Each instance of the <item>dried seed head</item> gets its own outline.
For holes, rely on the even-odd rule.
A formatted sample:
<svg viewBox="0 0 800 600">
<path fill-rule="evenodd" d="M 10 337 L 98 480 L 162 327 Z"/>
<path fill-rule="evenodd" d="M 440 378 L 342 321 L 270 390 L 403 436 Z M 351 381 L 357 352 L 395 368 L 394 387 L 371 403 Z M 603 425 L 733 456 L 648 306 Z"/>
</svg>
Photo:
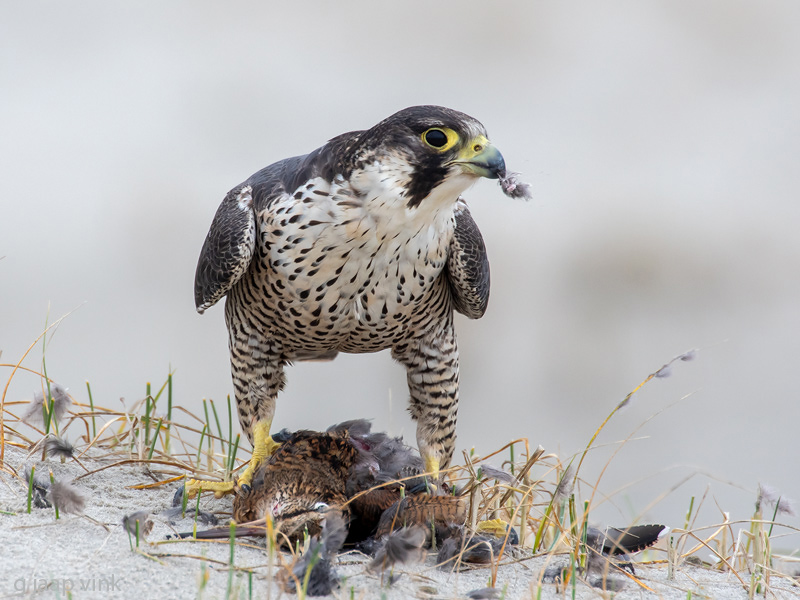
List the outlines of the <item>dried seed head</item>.
<svg viewBox="0 0 800 600">
<path fill-rule="evenodd" d="M 50 487 L 48 495 L 48 500 L 60 511 L 66 513 L 79 514 L 83 513 L 85 506 L 85 499 L 80 493 L 77 488 L 68 482 L 56 481 Z"/>
</svg>

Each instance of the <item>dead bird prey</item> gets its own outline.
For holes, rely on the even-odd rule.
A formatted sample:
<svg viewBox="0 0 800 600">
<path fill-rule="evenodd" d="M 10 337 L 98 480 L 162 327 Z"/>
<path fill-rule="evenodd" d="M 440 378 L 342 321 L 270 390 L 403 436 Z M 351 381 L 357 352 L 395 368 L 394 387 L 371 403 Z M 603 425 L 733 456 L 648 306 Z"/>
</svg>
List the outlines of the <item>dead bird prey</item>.
<svg viewBox="0 0 800 600">
<path fill-rule="evenodd" d="M 284 541 L 291 543 L 302 538 L 305 531 L 312 536 L 320 535 L 323 521 L 333 513 L 339 513 L 348 527 L 348 543 L 356 543 L 376 533 L 382 537 L 403 526 L 418 523 L 428 528 L 432 520 L 443 530 L 451 523 L 462 524 L 467 519 L 463 498 L 448 496 L 429 496 L 421 476 L 422 462 L 418 454 L 403 443 L 401 438 L 393 438 L 383 433 L 370 433 L 370 425 L 366 420 L 347 422 L 330 428 L 327 432 L 299 431 L 291 434 L 272 456 L 259 467 L 250 486 L 242 486 L 233 500 L 233 518 L 243 525 L 237 529 L 237 535 L 264 535 L 263 518 L 270 517 Z M 215 531 L 198 532 L 198 537 L 216 537 Z M 399 479 L 407 475 L 413 487 L 406 486 Z M 218 532 L 224 537 L 230 534 L 226 530 Z"/>
</svg>

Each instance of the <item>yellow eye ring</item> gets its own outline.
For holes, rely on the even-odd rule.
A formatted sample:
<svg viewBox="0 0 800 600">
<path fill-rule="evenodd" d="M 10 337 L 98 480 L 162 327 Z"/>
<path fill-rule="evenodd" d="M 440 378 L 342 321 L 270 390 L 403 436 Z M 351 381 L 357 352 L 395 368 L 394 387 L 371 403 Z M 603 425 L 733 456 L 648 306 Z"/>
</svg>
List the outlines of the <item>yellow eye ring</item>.
<svg viewBox="0 0 800 600">
<path fill-rule="evenodd" d="M 451 129 L 440 127 L 434 127 L 428 129 L 422 133 L 421 138 L 425 144 L 438 152 L 443 152 L 452 148 L 459 140 L 457 133 Z"/>
</svg>

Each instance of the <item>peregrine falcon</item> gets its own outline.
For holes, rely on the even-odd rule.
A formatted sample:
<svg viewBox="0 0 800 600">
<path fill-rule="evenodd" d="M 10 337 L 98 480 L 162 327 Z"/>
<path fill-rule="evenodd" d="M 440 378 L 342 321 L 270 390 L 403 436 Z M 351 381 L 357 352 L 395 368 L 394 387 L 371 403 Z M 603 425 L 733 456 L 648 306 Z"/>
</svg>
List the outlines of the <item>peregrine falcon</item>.
<svg viewBox="0 0 800 600">
<path fill-rule="evenodd" d="M 490 142 L 482 124 L 466 114 L 438 106 L 415 106 L 400 111 L 369 129 L 342 134 L 307 155 L 288 158 L 263 168 L 228 193 L 216 213 L 201 252 L 195 276 L 195 304 L 200 314 L 224 297 L 233 382 L 240 423 L 254 448 L 250 467 L 238 478 L 238 485 L 249 485 L 256 469 L 278 446 L 270 436 L 277 396 L 285 383 L 284 366 L 293 361 L 334 358 L 338 352 L 363 353 L 391 349 L 392 357 L 406 367 L 411 416 L 417 422 L 417 442 L 427 470 L 435 476 L 450 462 L 454 449 L 459 380 L 458 352 L 453 324 L 454 309 L 474 320 L 484 315 L 489 295 L 489 266 L 482 237 L 460 194 L 481 177 L 500 180 L 509 196 L 517 182 L 506 175 L 503 156 Z M 189 484 L 190 495 L 200 488 L 221 494 L 233 491 L 233 482 Z"/>
</svg>

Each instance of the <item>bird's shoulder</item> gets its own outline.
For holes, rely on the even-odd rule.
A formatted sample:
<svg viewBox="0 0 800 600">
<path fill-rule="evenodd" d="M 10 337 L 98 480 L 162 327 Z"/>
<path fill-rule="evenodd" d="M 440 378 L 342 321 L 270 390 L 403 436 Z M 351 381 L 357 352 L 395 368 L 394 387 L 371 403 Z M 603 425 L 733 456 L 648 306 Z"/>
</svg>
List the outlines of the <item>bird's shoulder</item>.
<svg viewBox="0 0 800 600">
<path fill-rule="evenodd" d="M 308 154 L 287 158 L 268 165 L 229 191 L 218 208 L 200 254 L 195 275 L 195 301 L 198 312 L 203 312 L 227 294 L 248 269 L 255 251 L 258 226 L 256 215 L 273 214 L 280 210 L 282 201 L 296 202 L 308 195 L 308 187 L 312 181 L 332 182 L 337 179 L 345 180 L 357 165 L 357 147 L 361 132 L 351 132 L 336 137 L 323 146 Z"/>
<path fill-rule="evenodd" d="M 356 148 L 363 132 L 355 131 L 340 135 L 330 140 L 324 145 L 307 154 L 290 157 L 271 164 L 258 171 L 235 189 L 245 186 L 251 186 L 253 190 L 254 206 L 256 211 L 267 209 L 277 200 L 287 195 L 293 195 L 314 180 L 332 182 L 338 179 L 347 180 L 358 165 Z"/>
</svg>

